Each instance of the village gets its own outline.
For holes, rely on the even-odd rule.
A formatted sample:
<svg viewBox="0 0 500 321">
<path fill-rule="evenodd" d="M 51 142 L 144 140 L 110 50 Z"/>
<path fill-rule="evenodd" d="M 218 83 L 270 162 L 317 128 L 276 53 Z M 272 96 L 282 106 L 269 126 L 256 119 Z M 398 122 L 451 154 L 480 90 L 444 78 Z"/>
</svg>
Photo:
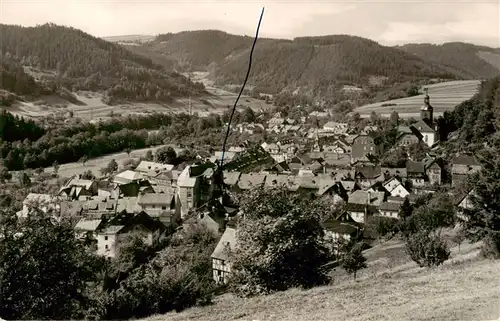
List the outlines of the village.
<svg viewBox="0 0 500 321">
<path fill-rule="evenodd" d="M 217 168 L 224 156 L 223 187 L 226 191 L 225 196 L 243 194 L 255 188 L 283 188 L 295 193 L 304 193 L 305 197 L 328 199 L 334 204 L 345 203 L 344 211 L 337 217 L 321 223 L 326 233 L 335 241 L 360 237 L 371 238 L 363 233 L 365 224 L 370 217 L 378 216 L 398 219 L 401 206 L 405 201 L 414 202 L 419 196 L 444 190 L 460 185 L 468 175 L 480 170 L 481 166 L 473 155 L 457 155 L 448 165 L 435 153 L 427 153 L 424 159 L 419 161 L 409 159 L 403 168 L 382 167 L 377 157 L 387 152 L 370 134 L 378 130 L 377 126 L 367 126 L 358 133 L 346 123 L 329 121 L 321 128 L 312 128 L 305 132 L 302 144 L 287 142 L 263 143 L 259 146 L 234 146 L 225 151 L 216 151 L 209 157 L 198 156 L 196 161 L 178 166 L 143 160 L 134 169 L 124 169 L 102 179 L 84 179 L 81 174 L 70 178 L 60 189 L 57 195 L 30 193 L 23 202 L 23 209 L 16 214 L 21 218 L 26 217 L 36 208 L 52 215 L 54 219 L 71 218 L 76 238 L 94 242 L 97 255 L 112 259 L 118 255 L 121 243 L 129 233 L 142 233 L 145 244 L 154 245 L 189 223 L 202 224 L 221 239 L 212 255 L 214 281 L 225 284 L 232 267 L 226 249 L 236 249 L 236 234 L 240 213 L 237 202 L 214 198 Z M 423 102 L 419 121 L 409 126 L 397 126 L 398 138 L 393 150 L 422 142 L 434 151 L 440 144 L 429 95 Z M 275 133 L 301 130 L 301 126 L 277 113 L 267 123 L 267 128 L 259 124 L 234 126 L 233 131 L 249 131 L 256 127 Z M 471 206 L 468 196 L 472 192 L 453 190 L 456 208 L 467 208 Z M 451 168 L 451 178 L 445 182 L 445 167 Z"/>
</svg>

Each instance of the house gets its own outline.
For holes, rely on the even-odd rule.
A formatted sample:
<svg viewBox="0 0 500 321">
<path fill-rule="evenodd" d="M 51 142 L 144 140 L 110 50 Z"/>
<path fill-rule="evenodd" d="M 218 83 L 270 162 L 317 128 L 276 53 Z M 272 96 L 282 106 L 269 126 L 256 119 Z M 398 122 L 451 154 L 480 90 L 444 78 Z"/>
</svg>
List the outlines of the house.
<svg viewBox="0 0 500 321">
<path fill-rule="evenodd" d="M 426 158 L 428 159 L 424 159 L 424 162 L 425 174 L 428 179 L 429 183 L 433 185 L 441 185 L 442 174 L 442 170 L 440 165 L 439 164 L 436 159 L 432 158 Z"/>
<path fill-rule="evenodd" d="M 384 181 L 394 177 L 398 178 L 401 182 L 405 182 L 403 181 L 406 180 L 407 176 L 407 172 L 406 168 L 392 168 L 382 167 L 381 170 L 383 177 Z"/>
<path fill-rule="evenodd" d="M 413 186 L 420 187 L 425 185 L 425 181 L 426 177 L 425 172 L 425 164 L 422 162 L 407 161 L 406 167 L 407 175 L 408 178 L 411 182 Z"/>
<path fill-rule="evenodd" d="M 474 208 L 474 204 L 472 200 L 473 195 L 475 195 L 475 194 L 474 190 L 470 190 L 470 191 L 457 195 L 455 204 L 457 205 L 457 217 L 458 217 L 463 220 L 467 220 L 468 218 L 464 215 L 464 211 L 466 210 L 470 210 Z"/>
<path fill-rule="evenodd" d="M 210 160 L 212 163 L 221 162 L 223 154 L 224 156 L 224 163 L 227 163 L 231 161 L 240 153 L 236 152 L 225 151 L 225 152 L 220 151 L 216 151 L 212 157 L 211 156 Z"/>
<path fill-rule="evenodd" d="M 216 247 L 211 256 L 212 262 L 213 277 L 214 281 L 218 284 L 227 284 L 228 282 L 231 271 L 231 267 L 230 256 L 231 252 L 235 250 L 237 245 L 236 234 L 236 229 L 231 227 L 227 227 L 224 232 Z"/>
<path fill-rule="evenodd" d="M 360 166 L 356 167 L 355 172 L 355 180 L 360 183 L 361 186 L 366 187 L 372 186 L 374 184 L 382 179 L 381 166 L 365 165 L 364 166 Z"/>
<path fill-rule="evenodd" d="M 89 240 L 97 240 L 97 231 L 102 227 L 105 222 L 102 218 L 81 218 L 74 227 L 75 233 L 76 238 L 82 240 L 88 239 Z"/>
<path fill-rule="evenodd" d="M 120 185 L 128 184 L 133 183 L 137 183 L 141 180 L 142 180 L 144 175 L 141 173 L 134 171 L 130 170 L 126 170 L 114 176 L 114 178 L 112 179 L 115 184 Z"/>
<path fill-rule="evenodd" d="M 241 175 L 241 173 L 236 171 L 232 172 L 224 171 L 223 174 L 223 178 L 224 184 L 228 186 L 230 188 L 232 188 L 237 185 L 238 182 Z"/>
<path fill-rule="evenodd" d="M 184 218 L 188 213 L 190 209 L 198 205 L 198 203 L 201 197 L 200 188 L 200 184 L 201 178 L 192 174 L 192 166 L 187 166 L 181 173 L 178 178 L 177 183 L 177 194 L 181 211 L 181 218 Z"/>
<path fill-rule="evenodd" d="M 422 141 L 427 145 L 430 147 L 434 145 L 437 141 L 438 139 L 437 132 L 425 122 L 423 120 L 419 120 L 418 122 L 412 125 L 422 136 Z"/>
<path fill-rule="evenodd" d="M 52 215 L 59 216 L 61 207 L 60 204 L 63 200 L 63 198 L 47 194 L 29 193 L 26 197 L 23 202 L 23 208 L 15 214 L 20 218 L 26 218 L 37 210 L 38 210 L 45 214 L 52 213 Z"/>
<path fill-rule="evenodd" d="M 237 186 L 240 191 L 244 191 L 252 189 L 263 185 L 267 175 L 266 174 L 258 173 L 242 173 L 239 180 Z"/>
<path fill-rule="evenodd" d="M 119 254 L 120 248 L 126 240 L 128 235 L 135 233 L 141 236 L 144 243 L 150 246 L 153 246 L 159 243 L 162 239 L 166 229 L 164 225 L 157 220 L 155 220 L 145 213 L 142 212 L 137 214 L 133 214 L 121 213 L 114 216 L 107 221 L 97 232 L 97 254 L 109 258 L 114 258 Z"/>
<path fill-rule="evenodd" d="M 393 177 L 388 180 L 382 184 L 385 189 L 391 194 L 391 196 L 397 197 L 401 197 L 403 198 L 410 194 L 406 189 L 396 177 Z"/>
<path fill-rule="evenodd" d="M 399 136 L 397 144 L 400 147 L 408 146 L 412 145 L 417 144 L 422 140 L 413 133 L 403 133 Z"/>
<path fill-rule="evenodd" d="M 284 124 L 286 120 L 280 117 L 276 117 L 276 115 L 268 121 L 268 128 L 271 128 L 275 126 L 279 126 Z"/>
<path fill-rule="evenodd" d="M 399 218 L 399 212 L 401 205 L 400 203 L 392 202 L 383 202 L 379 207 L 379 215 L 384 217 L 393 218 Z"/>
<path fill-rule="evenodd" d="M 338 218 L 336 219 L 330 219 L 322 223 L 322 225 L 326 235 L 331 237 L 335 245 L 347 242 L 358 237 L 361 232 L 360 226 L 351 218 L 347 221 L 343 221 Z M 338 247 L 336 247 L 334 252 L 338 252 Z"/>
<path fill-rule="evenodd" d="M 140 206 L 142 211 L 146 213 L 153 218 L 158 218 L 165 226 L 170 227 L 176 227 L 181 218 L 180 206 L 177 206 L 175 191 L 171 191 L 170 193 L 149 193 L 138 196 L 137 203 Z"/>
<path fill-rule="evenodd" d="M 452 186 L 456 186 L 465 181 L 468 175 L 475 173 L 481 170 L 482 167 L 475 157 L 471 155 L 461 155 L 456 157 L 452 161 Z"/>
<path fill-rule="evenodd" d="M 157 172 L 155 173 L 163 172 L 167 172 L 173 169 L 175 165 L 168 164 L 164 164 L 155 162 L 147 161 L 141 161 L 135 169 L 136 172 L 144 173 Z"/>
<path fill-rule="evenodd" d="M 342 123 L 330 121 L 323 126 L 323 128 L 325 131 L 332 132 L 338 135 L 346 134 L 349 128 L 349 127 L 347 123 Z"/>
<path fill-rule="evenodd" d="M 75 175 L 63 186 L 60 189 L 58 195 L 66 197 L 67 199 L 76 200 L 89 197 L 94 196 L 98 194 L 98 185 L 96 181 L 92 180 L 82 179 L 80 175 Z"/>
<path fill-rule="evenodd" d="M 356 222 L 361 223 L 365 223 L 368 216 L 377 212 L 380 205 L 384 200 L 385 196 L 385 192 L 371 192 L 358 190 L 348 195 L 348 202 L 346 206 L 346 210 L 349 214 Z"/>
<path fill-rule="evenodd" d="M 177 177 L 174 176 L 174 172 L 170 170 L 168 171 L 164 171 L 154 172 L 154 174 L 145 174 L 147 175 L 147 179 L 151 185 L 156 186 L 161 186 L 176 187 Z"/>
<path fill-rule="evenodd" d="M 371 154 L 372 155 L 377 155 L 381 153 L 381 145 L 376 143 L 374 138 L 366 134 L 362 134 L 354 138 L 352 145 L 352 161 L 355 162 L 364 158 Z"/>
</svg>

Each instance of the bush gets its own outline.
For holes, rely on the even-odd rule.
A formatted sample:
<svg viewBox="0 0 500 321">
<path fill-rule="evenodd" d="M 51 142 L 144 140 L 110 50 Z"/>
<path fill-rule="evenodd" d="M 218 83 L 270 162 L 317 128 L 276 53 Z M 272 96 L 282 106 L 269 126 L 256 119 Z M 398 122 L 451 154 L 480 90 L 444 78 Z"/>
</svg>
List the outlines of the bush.
<svg viewBox="0 0 500 321">
<path fill-rule="evenodd" d="M 377 237 L 392 236 L 397 232 L 399 223 L 398 219 L 394 218 L 385 217 L 377 216 L 369 217 L 365 228 L 374 231 Z"/>
<path fill-rule="evenodd" d="M 416 262 L 421 267 L 439 266 L 440 265 L 449 258 L 451 253 L 446 244 L 439 236 L 430 234 L 426 231 L 420 231 L 410 236 L 407 240 L 406 245 L 406 249 L 412 260 Z"/>
</svg>

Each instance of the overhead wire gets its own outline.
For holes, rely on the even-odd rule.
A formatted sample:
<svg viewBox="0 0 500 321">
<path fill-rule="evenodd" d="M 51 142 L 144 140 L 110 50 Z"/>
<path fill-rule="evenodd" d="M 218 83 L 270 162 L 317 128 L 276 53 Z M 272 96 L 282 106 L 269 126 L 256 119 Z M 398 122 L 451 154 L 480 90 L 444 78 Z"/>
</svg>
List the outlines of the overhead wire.
<svg viewBox="0 0 500 321">
<path fill-rule="evenodd" d="M 243 92 L 249 77 L 251 69 L 252 63 L 253 54 L 258 37 L 261 24 L 264 12 L 264 6 L 261 11 L 260 17 L 258 23 L 255 36 L 253 42 L 249 57 L 249 62 L 247 71 L 245 79 L 237 97 L 234 103 L 228 123 L 227 129 L 224 140 L 222 149 L 222 153 L 220 167 L 221 168 L 223 167 L 226 148 L 227 140 L 229 136 L 231 127 L 231 123 L 235 112 L 237 104 Z"/>
</svg>

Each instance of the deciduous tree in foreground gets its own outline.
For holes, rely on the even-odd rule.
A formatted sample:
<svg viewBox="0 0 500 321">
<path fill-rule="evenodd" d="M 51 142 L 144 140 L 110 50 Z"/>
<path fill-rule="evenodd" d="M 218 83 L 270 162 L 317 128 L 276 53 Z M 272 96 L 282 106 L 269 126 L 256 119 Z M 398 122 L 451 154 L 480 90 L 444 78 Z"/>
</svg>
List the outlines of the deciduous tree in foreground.
<svg viewBox="0 0 500 321">
<path fill-rule="evenodd" d="M 320 224 L 321 211 L 325 208 L 307 202 L 283 189 L 268 190 L 264 189 L 258 189 L 251 192 L 242 202 L 241 208 L 245 216 L 238 226 L 236 239 L 237 249 L 234 254 L 232 273 L 233 277 L 231 281 L 233 289 L 237 294 L 246 296 L 284 290 L 293 287 L 302 287 L 306 288 L 325 283 L 329 280 L 326 271 L 322 267 L 331 260 L 332 256 L 325 243 L 323 230 Z"/>
</svg>

